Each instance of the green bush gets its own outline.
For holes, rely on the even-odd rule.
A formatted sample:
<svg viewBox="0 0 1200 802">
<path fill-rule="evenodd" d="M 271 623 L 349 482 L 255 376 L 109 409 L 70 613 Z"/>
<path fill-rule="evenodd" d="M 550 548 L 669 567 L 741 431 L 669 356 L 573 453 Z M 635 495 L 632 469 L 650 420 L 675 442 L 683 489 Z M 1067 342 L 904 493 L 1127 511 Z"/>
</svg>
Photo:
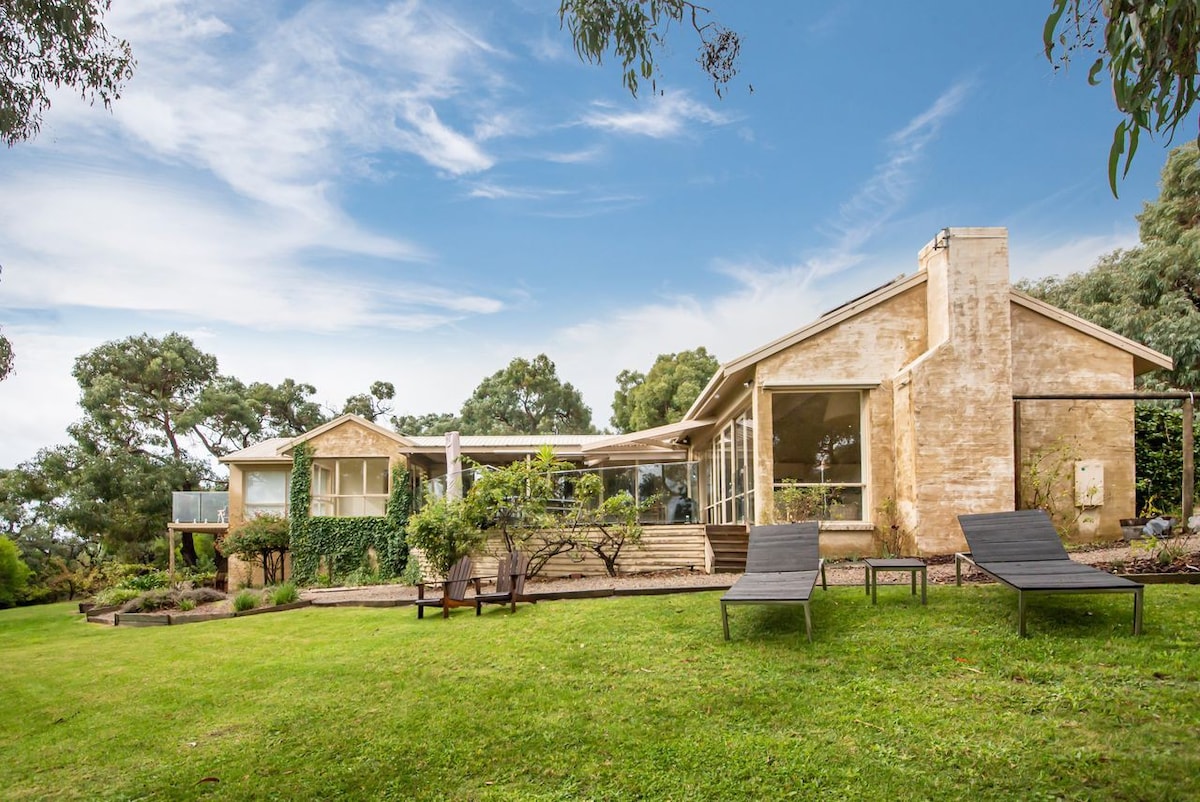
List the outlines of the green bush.
<svg viewBox="0 0 1200 802">
<path fill-rule="evenodd" d="M 462 557 L 481 550 L 486 537 L 478 526 L 472 510 L 461 500 L 452 500 L 430 497 L 422 509 L 409 519 L 407 528 L 409 545 L 421 550 L 435 573 L 445 575 L 456 561 Z"/>
<path fill-rule="evenodd" d="M 7 537 L 0 536 L 0 608 L 10 607 L 15 605 L 25 589 L 31 571 L 21 559 L 16 544 Z"/>
<path fill-rule="evenodd" d="M 105 607 L 115 605 L 122 605 L 129 600 L 134 599 L 141 595 L 141 591 L 135 589 L 122 587 L 111 587 L 97 593 L 94 598 L 96 606 Z"/>
<path fill-rule="evenodd" d="M 192 599 L 188 598 L 180 598 L 178 604 L 179 610 L 186 612 L 194 610 L 196 606 L 196 602 Z"/>
<path fill-rule="evenodd" d="M 178 596 L 174 591 L 167 589 L 154 589 L 140 594 L 136 597 L 126 602 L 121 608 L 121 613 L 132 613 L 151 612 L 176 607 L 178 600 Z"/>
<path fill-rule="evenodd" d="M 261 599 L 259 594 L 250 590 L 241 590 L 234 598 L 233 607 L 236 612 L 241 612 L 253 609 L 259 606 Z"/>
<path fill-rule="evenodd" d="M 144 591 L 165 588 L 170 585 L 170 579 L 169 575 L 166 571 L 156 570 L 143 574 L 131 576 L 123 580 L 120 584 L 123 587 Z"/>
<path fill-rule="evenodd" d="M 280 605 L 293 603 L 299 599 L 299 594 L 294 582 L 287 582 L 273 588 L 268 591 L 268 597 L 272 605 Z"/>
</svg>

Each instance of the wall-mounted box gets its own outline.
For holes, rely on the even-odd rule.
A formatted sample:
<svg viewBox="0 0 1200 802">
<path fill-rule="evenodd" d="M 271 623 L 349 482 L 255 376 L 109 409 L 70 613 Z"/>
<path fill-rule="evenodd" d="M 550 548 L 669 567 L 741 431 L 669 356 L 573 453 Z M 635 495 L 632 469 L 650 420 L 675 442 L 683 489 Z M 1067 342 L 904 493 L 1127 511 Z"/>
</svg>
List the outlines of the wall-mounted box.
<svg viewBox="0 0 1200 802">
<path fill-rule="evenodd" d="M 1104 504 L 1104 477 L 1103 462 L 1099 460 L 1083 460 L 1075 462 L 1075 507 L 1098 507 Z"/>
</svg>

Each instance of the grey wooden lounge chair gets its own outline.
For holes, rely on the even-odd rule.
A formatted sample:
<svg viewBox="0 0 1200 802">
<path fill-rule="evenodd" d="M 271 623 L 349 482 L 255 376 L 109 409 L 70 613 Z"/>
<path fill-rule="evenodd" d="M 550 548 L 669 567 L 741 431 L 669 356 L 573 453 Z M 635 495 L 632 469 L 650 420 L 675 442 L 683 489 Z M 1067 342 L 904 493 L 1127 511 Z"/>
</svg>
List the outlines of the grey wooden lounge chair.
<svg viewBox="0 0 1200 802">
<path fill-rule="evenodd" d="M 494 592 L 475 594 L 474 601 L 477 616 L 481 614 L 482 604 L 510 604 L 512 613 L 516 611 L 517 601 L 537 603 L 523 593 L 528 570 L 529 556 L 521 552 L 515 552 L 500 557 Z"/>
<path fill-rule="evenodd" d="M 819 526 L 816 521 L 795 524 L 755 526 L 750 530 L 745 573 L 720 600 L 724 638 L 730 640 L 727 607 L 731 604 L 800 605 L 804 608 L 806 631 L 810 643 L 812 639 L 812 627 L 809 600 L 819 574 L 823 590 L 827 587 L 823 560 L 818 556 Z"/>
<path fill-rule="evenodd" d="M 961 563 L 969 562 L 988 575 L 1018 592 L 1018 628 L 1020 637 L 1026 635 L 1026 596 L 1032 594 L 1077 593 L 1133 593 L 1133 635 L 1139 635 L 1142 629 L 1143 585 L 1070 559 L 1048 515 L 1042 510 L 1023 510 L 1011 512 L 963 515 L 957 517 L 971 551 L 955 555 L 956 583 L 961 585 Z"/>
<path fill-rule="evenodd" d="M 440 582 L 423 582 L 417 584 L 418 598 L 415 603 L 419 619 L 423 617 L 426 607 L 441 607 L 443 618 L 448 618 L 451 607 L 471 607 L 475 601 L 466 599 L 467 585 L 472 585 L 477 595 L 479 591 L 479 579 L 471 576 L 472 564 L 470 557 L 464 556 L 452 566 L 445 580 Z M 426 585 L 441 585 L 444 591 L 440 597 L 425 599 L 425 589 Z"/>
</svg>

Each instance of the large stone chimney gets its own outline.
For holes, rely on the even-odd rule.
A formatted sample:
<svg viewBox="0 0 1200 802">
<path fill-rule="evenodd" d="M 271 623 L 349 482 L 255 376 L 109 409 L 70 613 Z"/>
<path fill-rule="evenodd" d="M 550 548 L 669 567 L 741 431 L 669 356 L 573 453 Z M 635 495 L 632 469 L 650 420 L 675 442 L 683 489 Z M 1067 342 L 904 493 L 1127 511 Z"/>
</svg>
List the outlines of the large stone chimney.
<svg viewBox="0 0 1200 802">
<path fill-rule="evenodd" d="M 956 520 L 957 514 L 1012 509 L 1014 501 L 1011 310 L 1006 228 L 953 228 L 944 230 L 920 252 L 919 265 L 927 274 L 928 351 L 901 372 L 895 379 L 895 406 L 897 433 L 896 482 L 899 504 L 922 549 L 942 553 L 962 547 L 963 539 Z"/>
</svg>

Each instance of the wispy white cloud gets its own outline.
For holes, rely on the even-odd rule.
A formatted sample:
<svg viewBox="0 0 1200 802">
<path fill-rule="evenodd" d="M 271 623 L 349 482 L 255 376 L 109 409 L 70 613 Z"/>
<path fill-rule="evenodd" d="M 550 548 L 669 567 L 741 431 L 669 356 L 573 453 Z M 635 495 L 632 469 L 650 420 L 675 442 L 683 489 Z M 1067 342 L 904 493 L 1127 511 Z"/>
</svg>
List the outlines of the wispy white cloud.
<svg viewBox="0 0 1200 802">
<path fill-rule="evenodd" d="M 74 174 L 56 175 L 45 171 L 35 175 L 13 175 L 4 182 L 12 191 L 0 194 L 0 235 L 12 280 L 3 299 L 7 307 L 33 309 L 79 307 L 164 313 L 254 328 L 334 331 L 373 326 L 395 330 L 421 330 L 477 314 L 491 314 L 504 307 L 501 301 L 474 293 L 440 289 L 418 275 L 405 279 L 371 272 L 372 260 L 423 260 L 421 249 L 398 240 L 365 233 L 348 224 L 319 227 L 263 209 L 224 209 L 207 199 L 183 197 L 166 185 L 112 178 L 85 180 Z M 308 265 L 310 254 L 340 254 L 361 266 L 331 271 Z"/>
<path fill-rule="evenodd" d="M 1132 224 L 1125 229 L 1103 234 L 1081 236 L 1069 233 L 1064 239 L 1046 235 L 1030 241 L 1021 230 L 1012 231 L 1010 249 L 1010 271 L 1012 280 L 1037 279 L 1052 275 L 1063 276 L 1088 270 L 1096 264 L 1100 257 L 1119 249 L 1129 249 L 1139 245 L 1139 236 L 1136 226 Z"/>
<path fill-rule="evenodd" d="M 473 186 L 468 193 L 468 197 L 495 200 L 543 200 L 553 198 L 559 198 L 571 194 L 568 190 L 527 187 L 507 187 L 491 182 L 482 182 Z"/>
<path fill-rule="evenodd" d="M 695 101 L 685 92 L 672 92 L 665 95 L 652 95 L 640 102 L 635 110 L 622 110 L 610 104 L 596 102 L 592 111 L 584 115 L 581 121 L 586 126 L 607 131 L 659 139 L 673 138 L 689 133 L 691 124 L 715 126 L 731 123 L 734 118 Z"/>
<path fill-rule="evenodd" d="M 888 152 L 886 157 L 852 196 L 840 206 L 838 216 L 824 226 L 833 234 L 834 242 L 826 255 L 817 260 L 813 266 L 819 276 L 834 272 L 856 264 L 856 253 L 869 242 L 873 235 L 885 226 L 904 205 L 914 178 L 913 174 L 928 147 L 937 137 L 945 121 L 955 114 L 966 100 L 974 83 L 965 80 L 956 83 L 940 95 L 931 106 L 921 112 L 900 129 L 887 137 Z"/>
<path fill-rule="evenodd" d="M 552 152 L 544 154 L 542 158 L 553 163 L 570 164 L 586 163 L 598 160 L 604 154 L 604 148 L 598 147 L 590 147 L 572 151 L 562 152 Z"/>
</svg>

